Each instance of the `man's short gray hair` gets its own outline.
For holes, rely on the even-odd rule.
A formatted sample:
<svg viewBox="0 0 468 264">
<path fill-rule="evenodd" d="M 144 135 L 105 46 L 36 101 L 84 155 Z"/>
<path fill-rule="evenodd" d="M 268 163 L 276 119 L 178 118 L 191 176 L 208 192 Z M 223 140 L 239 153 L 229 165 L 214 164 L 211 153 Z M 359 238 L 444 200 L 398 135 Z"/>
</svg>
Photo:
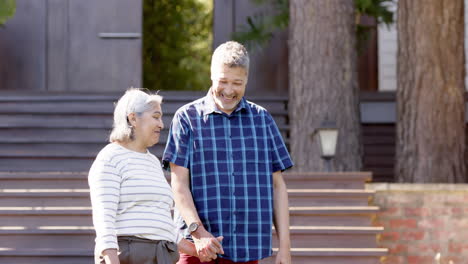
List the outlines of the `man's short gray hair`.
<svg viewBox="0 0 468 264">
<path fill-rule="evenodd" d="M 155 94 L 148 94 L 144 92 L 138 88 L 129 88 L 125 93 L 118 101 L 115 107 L 113 119 L 114 119 L 112 132 L 111 133 L 109 139 L 110 142 L 120 141 L 123 142 L 133 140 L 133 130 L 130 123 L 128 119 L 128 114 L 135 113 L 138 117 L 145 112 L 150 110 L 156 105 L 161 105 L 162 101 L 162 96 Z"/>
<path fill-rule="evenodd" d="M 211 65 L 211 72 L 214 73 L 214 67 L 219 67 L 221 63 L 221 65 L 225 65 L 229 67 L 240 67 L 245 69 L 247 74 L 249 70 L 249 61 L 250 61 L 248 53 L 245 47 L 241 44 L 237 42 L 233 41 L 229 41 L 224 43 L 217 47 L 212 56 Z"/>
</svg>

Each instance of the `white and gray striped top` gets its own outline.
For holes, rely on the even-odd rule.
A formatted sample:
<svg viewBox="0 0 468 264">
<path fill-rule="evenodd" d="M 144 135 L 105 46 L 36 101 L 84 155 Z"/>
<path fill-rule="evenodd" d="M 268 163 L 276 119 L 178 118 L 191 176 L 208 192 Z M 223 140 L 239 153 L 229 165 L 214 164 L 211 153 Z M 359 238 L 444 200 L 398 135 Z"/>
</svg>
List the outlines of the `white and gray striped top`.
<svg viewBox="0 0 468 264">
<path fill-rule="evenodd" d="M 92 205 L 93 221 L 96 232 L 96 253 L 100 254 L 104 250 L 110 248 L 118 249 L 117 236 L 126 235 L 131 235 L 154 240 L 166 240 L 174 242 L 178 242 L 177 234 L 171 214 L 171 209 L 174 203 L 171 189 L 164 176 L 160 162 L 151 152 L 141 153 L 129 150 L 115 143 L 110 143 L 100 151 L 91 167 L 88 177 Z"/>
</svg>

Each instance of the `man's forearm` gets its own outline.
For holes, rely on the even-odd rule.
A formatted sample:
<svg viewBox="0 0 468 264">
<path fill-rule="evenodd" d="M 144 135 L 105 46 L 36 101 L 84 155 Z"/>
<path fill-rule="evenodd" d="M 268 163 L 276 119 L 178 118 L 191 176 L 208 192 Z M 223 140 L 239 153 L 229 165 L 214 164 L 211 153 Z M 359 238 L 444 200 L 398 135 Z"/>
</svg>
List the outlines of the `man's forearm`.
<svg viewBox="0 0 468 264">
<path fill-rule="evenodd" d="M 196 210 L 189 186 L 189 173 L 188 169 L 177 165 L 171 164 L 171 183 L 174 195 L 174 199 L 176 206 L 188 226 L 191 222 L 200 222 L 200 219 Z"/>
<path fill-rule="evenodd" d="M 217 253 L 225 254 L 224 253 L 222 246 L 220 242 L 222 239 L 221 237 L 217 239 L 210 233 L 205 228 L 201 222 L 192 197 L 189 186 L 189 173 L 188 169 L 171 163 L 171 183 L 174 194 L 174 198 L 176 206 L 188 226 L 189 225 L 194 222 L 200 223 L 197 230 L 191 233 L 195 243 L 196 253 L 202 262 L 208 262 L 217 258 Z"/>
<path fill-rule="evenodd" d="M 174 197 L 175 203 L 177 208 L 188 226 L 190 223 L 195 222 L 200 223 L 200 219 L 196 210 L 195 207 L 190 191 L 188 188 L 178 187 L 174 187 L 173 185 Z"/>
<path fill-rule="evenodd" d="M 290 243 L 289 220 L 289 209 L 287 189 L 284 180 L 283 180 L 281 172 L 276 172 L 273 174 L 274 182 L 274 193 L 273 191 L 274 199 L 274 222 L 276 231 L 280 245 L 280 249 L 290 249 Z"/>
</svg>

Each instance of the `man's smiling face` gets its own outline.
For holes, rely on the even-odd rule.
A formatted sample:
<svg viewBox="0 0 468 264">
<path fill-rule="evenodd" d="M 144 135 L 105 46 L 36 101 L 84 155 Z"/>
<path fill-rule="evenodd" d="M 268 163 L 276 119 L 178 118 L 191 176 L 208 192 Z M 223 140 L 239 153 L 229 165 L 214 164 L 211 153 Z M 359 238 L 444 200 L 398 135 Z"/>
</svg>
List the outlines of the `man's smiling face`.
<svg viewBox="0 0 468 264">
<path fill-rule="evenodd" d="M 214 70 L 212 69 L 211 77 L 212 81 L 212 94 L 215 103 L 220 110 L 227 114 L 231 114 L 236 108 L 238 104 L 242 98 L 244 96 L 247 82 L 247 73 L 245 69 L 241 67 L 230 67 L 226 65 L 221 65 Z"/>
</svg>

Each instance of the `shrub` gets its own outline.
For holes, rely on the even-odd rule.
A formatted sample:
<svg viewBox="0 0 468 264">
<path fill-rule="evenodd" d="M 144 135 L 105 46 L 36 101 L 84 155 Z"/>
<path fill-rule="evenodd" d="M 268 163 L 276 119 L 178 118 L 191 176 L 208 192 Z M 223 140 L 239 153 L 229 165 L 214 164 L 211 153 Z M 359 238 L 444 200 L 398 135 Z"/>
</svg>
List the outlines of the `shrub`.
<svg viewBox="0 0 468 264">
<path fill-rule="evenodd" d="M 210 84 L 210 76 L 209 71 L 210 65 L 212 38 L 212 1 L 203 0 L 144 0 L 143 5 L 143 86 L 152 90 L 207 90 Z"/>
</svg>

